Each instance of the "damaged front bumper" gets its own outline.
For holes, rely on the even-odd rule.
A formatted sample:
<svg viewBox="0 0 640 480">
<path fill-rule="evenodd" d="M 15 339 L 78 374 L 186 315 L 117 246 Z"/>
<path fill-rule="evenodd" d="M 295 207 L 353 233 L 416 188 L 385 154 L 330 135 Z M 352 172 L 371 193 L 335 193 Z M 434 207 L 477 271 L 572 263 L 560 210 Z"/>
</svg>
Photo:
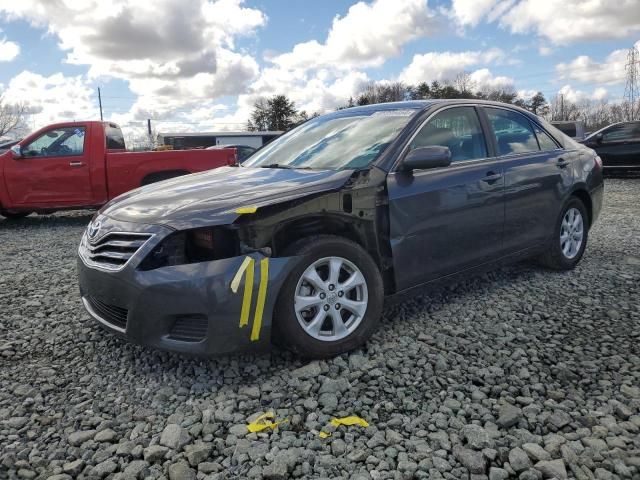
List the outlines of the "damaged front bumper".
<svg viewBox="0 0 640 480">
<path fill-rule="evenodd" d="M 80 254 L 78 261 L 78 274 L 82 301 L 89 314 L 107 330 L 132 342 L 156 348 L 189 354 L 204 355 L 267 350 L 270 346 L 273 313 L 279 290 L 294 263 L 294 258 L 269 258 L 258 252 L 246 255 L 206 262 L 165 267 L 145 271 L 138 268 L 145 255 L 158 244 L 167 232 L 156 231 L 151 239 L 117 272 L 101 269 Z"/>
</svg>

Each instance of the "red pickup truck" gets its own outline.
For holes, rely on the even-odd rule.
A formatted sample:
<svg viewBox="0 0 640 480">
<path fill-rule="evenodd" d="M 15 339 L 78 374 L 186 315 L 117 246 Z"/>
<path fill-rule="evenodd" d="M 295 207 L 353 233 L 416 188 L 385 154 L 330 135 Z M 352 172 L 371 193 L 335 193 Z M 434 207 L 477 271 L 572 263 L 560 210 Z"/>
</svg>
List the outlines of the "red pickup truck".
<svg viewBox="0 0 640 480">
<path fill-rule="evenodd" d="M 83 122 L 61 123 L 48 126 L 30 135 L 0 155 L 0 215 L 10 218 L 21 218 L 32 212 L 49 213 L 57 210 L 99 207 L 118 195 L 141 186 L 177 176 L 208 170 L 236 163 L 236 149 L 144 152 L 127 152 L 121 129 L 115 124 L 108 122 Z"/>
</svg>

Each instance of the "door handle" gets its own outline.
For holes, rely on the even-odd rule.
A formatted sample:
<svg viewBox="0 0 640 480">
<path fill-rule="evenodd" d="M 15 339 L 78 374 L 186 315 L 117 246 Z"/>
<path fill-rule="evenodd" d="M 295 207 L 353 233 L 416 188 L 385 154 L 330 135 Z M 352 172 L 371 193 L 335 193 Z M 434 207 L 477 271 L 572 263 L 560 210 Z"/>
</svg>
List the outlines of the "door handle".
<svg viewBox="0 0 640 480">
<path fill-rule="evenodd" d="M 71 161 L 69 164 L 70 167 L 72 167 L 76 168 L 81 167 L 85 165 L 84 162 L 78 161 Z"/>
<path fill-rule="evenodd" d="M 557 162 L 558 167 L 562 168 L 566 167 L 569 163 L 569 161 L 568 161 L 563 158 L 559 158 Z"/>
<path fill-rule="evenodd" d="M 493 183 L 497 181 L 503 177 L 502 173 L 488 172 L 486 176 L 481 180 L 484 182 L 489 183 Z"/>
</svg>

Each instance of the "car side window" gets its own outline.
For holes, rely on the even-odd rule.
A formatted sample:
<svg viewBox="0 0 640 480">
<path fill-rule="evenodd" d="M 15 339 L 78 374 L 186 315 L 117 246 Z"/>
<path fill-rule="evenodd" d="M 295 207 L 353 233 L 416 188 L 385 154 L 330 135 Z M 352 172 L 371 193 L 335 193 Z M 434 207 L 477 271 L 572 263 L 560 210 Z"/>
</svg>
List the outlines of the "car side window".
<svg viewBox="0 0 640 480">
<path fill-rule="evenodd" d="M 453 107 L 438 113 L 431 119 L 427 123 L 414 138 L 409 145 L 409 151 L 422 147 L 433 146 L 444 146 L 450 149 L 452 157 L 452 162 L 484 158 L 488 157 L 486 143 L 476 111 L 473 107 Z"/>
<path fill-rule="evenodd" d="M 85 127 L 64 127 L 50 130 L 46 132 L 27 145 L 22 148 L 22 152 L 25 157 L 32 158 L 45 157 L 76 156 L 84 154 L 85 131 Z"/>
<path fill-rule="evenodd" d="M 623 124 L 614 125 L 608 129 L 603 132 L 602 143 L 612 143 L 617 142 L 626 141 L 638 136 L 635 133 L 635 124 L 631 123 L 621 123 Z"/>
<path fill-rule="evenodd" d="M 559 147 L 557 144 L 546 132 L 536 125 L 534 125 L 534 130 L 538 140 L 539 146 L 542 151 L 550 151 L 558 149 Z"/>
<path fill-rule="evenodd" d="M 487 115 L 495 136 L 499 156 L 513 154 L 539 151 L 540 149 L 530 121 L 524 116 L 516 112 L 503 109 L 485 108 Z"/>
</svg>

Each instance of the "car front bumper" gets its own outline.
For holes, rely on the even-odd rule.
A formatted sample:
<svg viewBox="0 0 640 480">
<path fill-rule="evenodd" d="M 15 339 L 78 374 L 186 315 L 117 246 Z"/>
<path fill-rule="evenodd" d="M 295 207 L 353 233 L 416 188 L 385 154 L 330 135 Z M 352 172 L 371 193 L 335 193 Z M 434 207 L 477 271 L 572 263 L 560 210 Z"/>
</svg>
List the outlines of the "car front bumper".
<svg viewBox="0 0 640 480">
<path fill-rule="evenodd" d="M 136 268 L 144 254 L 131 261 L 121 271 L 107 271 L 88 264 L 81 254 L 78 260 L 78 271 L 80 291 L 85 308 L 100 325 L 111 332 L 135 343 L 166 350 L 197 355 L 208 355 L 267 350 L 270 345 L 273 312 L 279 290 L 293 264 L 294 258 L 268 258 L 258 252 L 247 255 L 207 262 L 166 267 L 145 271 Z M 154 247 L 153 243 L 144 248 L 147 252 Z M 253 280 L 249 286 L 245 284 L 251 276 Z M 244 273 L 238 272 L 244 264 Z M 248 275 L 248 270 L 252 270 L 254 275 Z"/>
</svg>

